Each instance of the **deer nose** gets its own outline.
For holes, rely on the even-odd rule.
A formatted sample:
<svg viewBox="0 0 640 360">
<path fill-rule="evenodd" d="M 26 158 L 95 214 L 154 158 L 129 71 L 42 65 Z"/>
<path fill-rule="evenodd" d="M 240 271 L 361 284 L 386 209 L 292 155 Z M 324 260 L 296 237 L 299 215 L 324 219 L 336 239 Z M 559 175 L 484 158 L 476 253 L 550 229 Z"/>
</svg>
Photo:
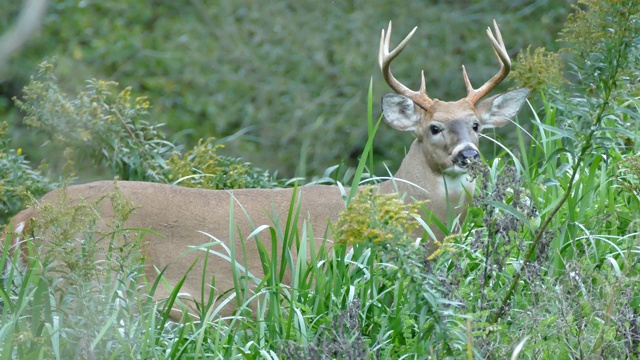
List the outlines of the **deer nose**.
<svg viewBox="0 0 640 360">
<path fill-rule="evenodd" d="M 476 160 L 480 158 L 478 150 L 474 149 L 465 149 L 461 151 L 460 151 L 456 157 L 455 161 L 458 165 L 463 166 L 464 166 L 468 165 L 471 161 Z"/>
</svg>

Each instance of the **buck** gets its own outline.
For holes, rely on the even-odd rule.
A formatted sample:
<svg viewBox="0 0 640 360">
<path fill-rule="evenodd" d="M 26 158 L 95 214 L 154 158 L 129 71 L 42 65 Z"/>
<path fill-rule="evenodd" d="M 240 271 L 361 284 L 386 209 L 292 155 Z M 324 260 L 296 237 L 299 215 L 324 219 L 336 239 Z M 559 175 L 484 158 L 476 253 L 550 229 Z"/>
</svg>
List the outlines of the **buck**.
<svg viewBox="0 0 640 360">
<path fill-rule="evenodd" d="M 489 27 L 487 33 L 500 64 L 500 71 L 480 87 L 474 90 L 463 65 L 463 75 L 467 96 L 455 102 L 440 101 L 427 96 L 424 74 L 418 91 L 410 90 L 393 76 L 389 65 L 405 47 L 417 29 L 413 29 L 395 49 L 389 52 L 391 21 L 386 32 L 382 30 L 379 52 L 379 64 L 385 80 L 396 93 L 387 94 L 381 99 L 384 121 L 396 130 L 413 132 L 415 138 L 394 177 L 378 185 L 381 193 L 396 193 L 407 201 L 426 200 L 430 214 L 423 214 L 430 229 L 425 242 L 443 238 L 446 234 L 436 223 L 448 224 L 453 231 L 465 215 L 465 208 L 474 190 L 474 184 L 466 175 L 468 164 L 479 158 L 478 143 L 480 130 L 505 125 L 520 109 L 528 94 L 527 89 L 517 89 L 481 100 L 509 74 L 511 62 L 498 27 L 494 20 L 495 36 Z M 196 301 L 209 295 L 202 293 L 202 274 L 215 278 L 215 288 L 221 293 L 234 287 L 230 261 L 209 255 L 205 270 L 204 251 L 189 251 L 192 247 L 212 241 L 205 233 L 220 240 L 220 245 L 211 247 L 221 253 L 234 242 L 235 249 L 246 248 L 246 270 L 253 275 L 263 272 L 255 240 L 246 238 L 260 225 L 284 225 L 294 189 L 266 189 L 214 190 L 194 189 L 162 184 L 119 180 L 117 186 L 122 194 L 133 202 L 136 208 L 125 224 L 129 228 L 150 229 L 157 233 L 145 235 L 141 248 L 144 253 L 146 278 L 151 282 L 158 278 L 159 270 L 166 269 L 162 275 L 170 286 L 174 286 L 188 273 L 181 288 L 182 300 L 190 311 L 196 312 Z M 325 237 L 331 239 L 330 226 L 346 206 L 340 187 L 316 185 L 296 188 L 301 220 L 307 220 L 315 235 L 316 249 L 322 244 Z M 22 249 L 21 256 L 26 256 L 24 239 L 28 239 L 30 223 L 39 216 L 39 205 L 25 210 L 14 217 L 8 230 L 12 233 L 12 249 Z M 69 186 L 66 190 L 67 197 L 77 202 L 79 198 L 91 204 L 115 190 L 113 181 L 99 181 L 81 185 Z M 111 207 L 103 201 L 97 208 L 105 225 L 111 223 L 114 215 Z M 46 247 L 46 230 L 33 226 L 37 231 L 31 240 Z M 39 203 L 57 204 L 60 192 L 54 191 L 44 196 Z M 166 298 L 170 290 L 160 286 L 153 297 L 158 300 Z M 233 300 L 224 309 L 223 314 L 230 314 L 235 308 Z M 237 255 L 238 263 L 245 264 L 243 255 Z M 233 206 L 233 224 L 229 223 Z"/>
</svg>

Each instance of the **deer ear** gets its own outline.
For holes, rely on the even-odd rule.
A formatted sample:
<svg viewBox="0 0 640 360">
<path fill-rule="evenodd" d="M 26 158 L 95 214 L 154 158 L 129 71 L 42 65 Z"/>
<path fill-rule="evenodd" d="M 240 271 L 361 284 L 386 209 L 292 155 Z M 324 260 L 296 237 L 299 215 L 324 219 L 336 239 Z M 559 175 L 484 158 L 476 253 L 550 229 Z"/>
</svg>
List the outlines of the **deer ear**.
<svg viewBox="0 0 640 360">
<path fill-rule="evenodd" d="M 529 93 L 528 89 L 523 88 L 496 95 L 481 101 L 476 106 L 480 120 L 483 129 L 490 128 L 501 127 L 511 120 L 518 112 L 524 103 Z"/>
<path fill-rule="evenodd" d="M 406 131 L 415 131 L 418 127 L 420 118 L 415 108 L 414 102 L 405 96 L 393 93 L 386 93 L 382 99 L 382 105 L 383 117 L 386 123 L 397 130 Z"/>
</svg>

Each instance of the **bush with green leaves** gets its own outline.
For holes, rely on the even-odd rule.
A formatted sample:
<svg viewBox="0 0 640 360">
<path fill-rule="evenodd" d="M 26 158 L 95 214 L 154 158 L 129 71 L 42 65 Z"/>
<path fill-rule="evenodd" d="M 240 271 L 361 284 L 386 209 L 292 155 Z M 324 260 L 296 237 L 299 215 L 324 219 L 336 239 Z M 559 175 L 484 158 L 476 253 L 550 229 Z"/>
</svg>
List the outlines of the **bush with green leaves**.
<svg viewBox="0 0 640 360">
<path fill-rule="evenodd" d="M 13 149 L 9 148 L 6 133 L 8 125 L 6 122 L 0 123 L 0 174 L 3 174 L 0 180 L 0 224 L 8 223 L 9 217 L 21 210 L 31 203 L 32 199 L 43 195 L 55 187 L 56 183 L 48 178 L 45 173 L 47 168 L 46 164 L 41 164 L 38 168 L 34 169 L 24 155 L 22 149 Z"/>
<path fill-rule="evenodd" d="M 71 178 L 78 167 L 105 167 L 110 170 L 109 176 L 117 176 L 122 180 L 134 180 L 158 182 L 168 182 L 189 177 L 185 184 L 198 185 L 205 188 L 246 187 L 271 186 L 268 174 L 234 158 L 220 156 L 215 153 L 222 145 L 216 144 L 212 138 L 200 143 L 184 156 L 180 154 L 181 147 L 168 140 L 162 129 L 165 124 L 155 124 L 147 120 L 150 103 L 146 97 L 132 97 L 132 87 L 121 88 L 116 82 L 92 79 L 87 82 L 86 88 L 75 96 L 69 96 L 60 88 L 58 80 L 54 74 L 54 61 L 46 61 L 39 65 L 38 73 L 25 88 L 23 97 L 15 99 L 16 104 L 25 114 L 24 121 L 35 131 L 43 134 L 52 141 L 45 145 L 66 155 L 67 161 L 64 169 L 71 172 L 64 175 Z M 216 175 L 220 181 L 201 180 Z"/>
<path fill-rule="evenodd" d="M 278 183 L 271 177 L 267 171 L 262 171 L 239 159 L 217 155 L 217 150 L 225 145 L 216 143 L 212 137 L 205 141 L 201 139 L 195 147 L 182 155 L 176 152 L 166 161 L 167 181 L 181 186 L 211 189 L 265 188 L 272 188 Z"/>
<path fill-rule="evenodd" d="M 71 161 L 96 166 L 105 166 L 116 176 L 123 180 L 138 180 L 160 182 L 164 180 L 165 160 L 178 148 L 166 140 L 164 134 L 159 128 L 163 125 L 154 125 L 142 119 L 147 113 L 149 102 L 145 97 L 130 98 L 132 89 L 128 87 L 120 90 L 117 83 L 93 79 L 87 82 L 86 88 L 75 97 L 68 96 L 60 88 L 53 72 L 54 62 L 46 61 L 39 65 L 39 72 L 24 89 L 24 94 L 20 99 L 16 99 L 16 104 L 25 114 L 24 122 L 32 128 L 44 133 L 55 145 L 54 151 L 63 148 Z"/>
</svg>

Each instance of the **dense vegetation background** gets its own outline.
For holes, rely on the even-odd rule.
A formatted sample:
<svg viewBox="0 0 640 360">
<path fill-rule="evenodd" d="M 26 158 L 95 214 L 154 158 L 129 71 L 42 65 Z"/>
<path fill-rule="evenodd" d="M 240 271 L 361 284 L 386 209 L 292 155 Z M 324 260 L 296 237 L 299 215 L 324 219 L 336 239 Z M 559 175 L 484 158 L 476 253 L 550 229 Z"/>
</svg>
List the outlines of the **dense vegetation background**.
<svg viewBox="0 0 640 360">
<path fill-rule="evenodd" d="M 167 124 L 166 131 L 173 136 L 172 141 L 192 147 L 199 138 L 213 137 L 222 138 L 241 132 L 242 136 L 226 144 L 224 153 L 242 158 L 262 168 L 276 170 L 285 177 L 321 175 L 324 169 L 339 163 L 355 164 L 366 140 L 366 95 L 369 79 L 374 78 L 374 100 L 389 90 L 379 74 L 377 52 L 380 32 L 391 19 L 394 23 L 392 42 L 396 43 L 416 25 L 420 29 L 393 68 L 396 76 L 411 87 L 418 87 L 420 69 L 425 69 L 430 96 L 453 101 L 465 95 L 460 66 L 466 64 L 473 83 L 482 83 L 499 69 L 484 30 L 497 18 L 512 57 L 530 45 L 557 49 L 556 35 L 570 10 L 571 1 L 519 0 L 506 2 L 484 1 L 405 1 L 401 4 L 382 0 L 356 1 L 271 1 L 227 0 L 208 2 L 200 0 L 168 1 L 125 0 L 121 1 L 62 0 L 51 2 L 41 30 L 11 62 L 4 82 L 0 83 L 0 118 L 10 121 L 11 148 L 20 148 L 35 165 L 46 158 L 55 172 L 62 172 L 62 149 L 43 145 L 47 138 L 24 126 L 12 98 L 18 96 L 43 59 L 55 57 L 57 81 L 62 90 L 74 95 L 92 78 L 116 81 L 132 88 L 136 96 L 147 96 L 151 103 L 149 121 Z M 394 172 L 412 136 L 382 127 L 374 146 L 377 164 L 385 162 Z M 7 29 L 16 18 L 21 1 L 3 1 L 0 5 L 0 29 Z M 90 165 L 80 173 L 81 178 L 110 178 L 115 174 Z M 384 167 L 378 166 L 376 172 L 385 175 Z M 507 82 L 501 89 L 514 85 Z"/>
<path fill-rule="evenodd" d="M 147 230 L 126 228 L 124 220 L 136 208 L 116 191 L 104 199 L 114 206 L 113 229 L 95 232 L 96 204 L 43 205 L 31 245 L 52 244 L 51 249 L 30 257 L 26 268 L 8 251 L 0 254 L 0 358 L 97 358 L 388 359 L 405 358 L 640 359 L 640 81 L 640 0 L 581 0 L 575 8 L 544 2 L 424 4 L 402 3 L 402 9 L 379 3 L 218 4 L 209 6 L 195 0 L 188 3 L 118 4 L 64 2 L 53 4 L 41 34 L 12 63 L 5 86 L 5 118 L 13 120 L 9 141 L 6 122 L 0 121 L 0 223 L 61 181 L 72 178 L 74 169 L 100 169 L 88 176 L 154 181 L 206 188 L 267 187 L 283 185 L 271 172 L 257 171 L 241 161 L 218 155 L 219 145 L 207 136 L 243 135 L 227 143 L 227 152 L 253 160 L 262 167 L 279 168 L 282 175 L 320 173 L 334 162 L 362 156 L 357 169 L 337 175 L 343 184 L 359 184 L 374 135 L 363 135 L 377 119 L 378 95 L 386 91 L 375 65 L 378 32 L 389 18 L 395 20 L 394 44 L 417 23 L 421 31 L 393 69 L 399 77 L 416 86 L 419 69 L 426 68 L 433 97 L 458 98 L 463 93 L 459 65 L 466 62 L 476 83 L 497 71 L 483 31 L 496 16 L 516 66 L 509 77 L 531 89 L 529 113 L 521 113 L 508 128 L 510 134 L 484 153 L 489 160 L 472 165 L 468 175 L 478 178 L 474 199 L 459 233 L 444 238 L 430 257 L 409 230 L 419 226 L 415 206 L 365 188 L 352 198 L 336 224 L 331 250 L 314 245 L 312 229 L 287 231 L 278 224 L 260 228 L 262 271 L 248 276 L 237 262 L 232 262 L 234 280 L 239 280 L 232 293 L 240 306 L 230 318 L 217 318 L 219 306 L 203 298 L 197 321 L 168 324 L 168 312 L 180 289 L 175 287 L 167 303 L 151 301 L 156 284 L 145 286 L 138 250 Z M 399 159 L 409 139 L 382 126 L 373 156 L 376 161 Z M 52 154 L 54 177 L 24 161 L 44 157 L 40 153 Z M 168 121 L 170 133 L 189 148 L 176 146 L 155 122 Z M 286 224 L 305 222 L 292 200 Z M 310 252 L 309 261 L 290 262 L 289 251 Z M 225 258 L 211 242 L 198 247 L 220 260 Z M 103 254 L 95 252 L 96 239 L 110 241 Z M 376 95 L 364 94 L 371 73 Z M 246 286 L 246 276 L 262 285 L 254 291 Z M 292 284 L 282 281 L 284 268 L 291 269 Z M 202 288 L 216 281 L 202 273 Z M 17 119 L 22 116 L 32 128 L 25 130 Z M 40 62 L 40 58 L 55 54 L 58 60 Z M 39 146 L 48 137 L 58 143 Z M 275 244 L 288 244 L 281 253 Z M 8 233 L 6 247 L 15 239 Z"/>
</svg>

